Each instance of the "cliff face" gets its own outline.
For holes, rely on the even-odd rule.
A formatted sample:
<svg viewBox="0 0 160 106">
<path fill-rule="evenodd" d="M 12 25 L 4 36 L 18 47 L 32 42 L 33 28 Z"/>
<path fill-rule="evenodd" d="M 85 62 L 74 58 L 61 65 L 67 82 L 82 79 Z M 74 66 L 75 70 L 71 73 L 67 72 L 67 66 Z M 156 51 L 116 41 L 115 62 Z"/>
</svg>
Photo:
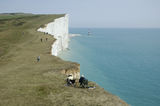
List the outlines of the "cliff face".
<svg viewBox="0 0 160 106">
<path fill-rule="evenodd" d="M 65 15 L 33 15 L 32 17 L 28 16 L 26 17 L 20 16 L 23 18 L 8 19 L 1 22 L 2 31 L 0 31 L 0 42 L 1 48 L 0 52 L 7 49 L 4 55 L 0 57 L 0 106 L 27 106 L 25 105 L 34 106 L 40 106 L 38 105 L 45 106 L 80 106 L 129 106 L 117 97 L 105 91 L 94 83 L 92 84 L 89 80 L 89 86 L 96 86 L 96 89 L 84 89 L 64 86 L 66 83 L 64 79 L 64 75 L 61 74 L 60 71 L 65 74 L 72 74 L 76 79 L 79 74 L 79 64 L 71 62 L 61 60 L 61 59 L 54 56 L 49 55 L 50 47 L 55 39 L 52 36 L 37 32 L 35 29 L 40 26 L 50 22 L 58 17 L 62 17 Z M 24 25 L 16 27 L 14 23 L 18 23 L 24 20 Z M 45 39 L 47 36 L 48 42 L 41 42 L 40 40 L 41 38 Z M 36 61 L 38 55 L 42 56 L 39 62 Z M 10 47 L 6 47 L 6 43 Z M 50 32 L 48 31 L 44 31 L 45 33 Z M 23 34 L 23 37 L 19 36 Z"/>
<path fill-rule="evenodd" d="M 69 37 L 68 34 L 68 19 L 69 17 L 67 13 L 64 17 L 61 17 L 56 19 L 52 22 L 51 22 L 44 26 L 46 27 L 42 28 L 39 28 L 38 31 L 47 33 L 54 36 L 54 38 L 56 38 L 57 39 L 52 46 L 52 52 L 51 50 L 52 55 L 53 55 L 57 56 L 59 52 L 67 48 L 68 46 Z"/>
<path fill-rule="evenodd" d="M 51 22 L 44 26 L 46 27 L 43 28 L 39 28 L 38 31 L 50 34 L 51 35 L 55 38 L 56 38 L 56 41 L 53 43 L 52 48 L 52 55 L 53 55 L 57 56 L 60 51 L 62 51 L 68 47 L 69 36 L 68 35 L 68 19 L 69 17 L 67 13 L 64 17 L 61 17 L 56 19 L 52 22 Z M 80 77 L 80 66 L 74 65 L 76 66 L 65 69 L 62 70 L 61 73 L 67 75 L 73 75 L 74 79 L 79 79 Z"/>
<path fill-rule="evenodd" d="M 62 84 L 58 83 L 56 84 L 60 86 L 61 93 L 55 93 L 54 96 L 51 92 L 48 97 L 52 101 L 53 101 L 54 104 L 58 103 L 59 106 L 59 98 L 58 100 L 59 97 L 61 101 L 62 100 L 60 103 L 62 103 L 66 104 L 66 97 L 69 97 L 70 103 L 77 104 L 77 102 L 79 106 L 90 105 L 95 106 L 93 105 L 108 106 L 128 106 L 128 104 L 127 104 L 118 97 L 115 96 L 105 91 L 97 85 L 92 82 L 89 82 L 89 85 L 94 86 L 97 88 L 93 90 L 89 90 L 70 88 L 65 88 L 64 92 L 62 92 L 62 89 L 65 87 L 61 88 Z M 39 28 L 38 31 L 42 32 L 47 33 L 53 36 L 57 40 L 53 43 L 52 48 L 52 52 L 51 50 L 52 55 L 53 55 L 57 56 L 59 52 L 63 50 L 68 47 L 69 36 L 68 35 L 68 15 L 63 16 L 65 17 L 61 17 L 56 19 L 52 22 L 48 23 L 44 28 Z M 80 65 L 76 63 L 72 63 L 72 64 L 65 65 L 65 67 L 61 68 L 60 71 L 62 74 L 69 75 L 73 75 L 73 78 L 76 79 L 77 82 L 80 77 Z M 49 76 L 53 75 L 49 73 L 48 76 Z M 56 73 L 52 74 L 55 75 L 55 74 Z M 70 95 L 67 95 L 68 93 Z M 60 82 L 60 79 L 59 80 Z M 58 89 L 59 91 L 59 88 Z M 67 91 L 67 94 L 66 93 Z M 79 99 L 80 98 L 82 99 Z"/>
</svg>

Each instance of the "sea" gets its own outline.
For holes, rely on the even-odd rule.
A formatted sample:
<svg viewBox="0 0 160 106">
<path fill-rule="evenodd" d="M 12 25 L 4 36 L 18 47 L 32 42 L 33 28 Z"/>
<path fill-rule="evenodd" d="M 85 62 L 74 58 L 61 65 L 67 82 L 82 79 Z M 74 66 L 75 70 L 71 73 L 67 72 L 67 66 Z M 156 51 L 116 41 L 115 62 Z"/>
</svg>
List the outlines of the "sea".
<svg viewBox="0 0 160 106">
<path fill-rule="evenodd" d="M 80 65 L 80 73 L 84 75 L 88 80 L 95 82 L 107 91 L 113 94 L 118 96 L 132 106 L 160 106 L 160 29 L 146 29 L 114 28 L 90 28 L 92 29 L 84 28 L 70 28 L 70 33 L 76 34 L 80 34 L 80 36 L 72 37 L 69 43 L 69 49 L 66 50 L 59 55 L 63 60 L 78 62 Z M 89 30 L 89 35 L 88 33 Z"/>
</svg>

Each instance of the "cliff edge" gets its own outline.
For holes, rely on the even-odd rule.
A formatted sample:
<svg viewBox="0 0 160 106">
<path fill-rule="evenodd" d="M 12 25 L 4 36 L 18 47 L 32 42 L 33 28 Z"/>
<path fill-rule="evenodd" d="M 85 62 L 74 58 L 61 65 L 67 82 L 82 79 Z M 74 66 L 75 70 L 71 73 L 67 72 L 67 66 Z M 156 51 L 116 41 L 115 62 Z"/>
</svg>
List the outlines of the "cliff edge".
<svg viewBox="0 0 160 106">
<path fill-rule="evenodd" d="M 52 55 L 53 55 L 57 56 L 59 52 L 60 52 L 67 48 L 68 46 L 69 37 L 67 36 L 69 35 L 68 32 L 68 19 L 69 21 L 68 17 L 69 17 L 67 13 L 65 16 L 64 14 L 64 16 L 54 20 L 54 21 L 47 24 L 46 24 L 44 28 L 39 28 L 38 31 L 43 32 L 49 34 L 55 38 L 57 40 L 53 43 L 52 48 Z M 96 91 L 97 89 L 102 90 L 100 91 L 104 93 L 103 95 L 102 93 L 101 96 L 102 97 L 97 97 L 98 100 L 95 102 L 104 102 L 108 100 L 107 98 L 109 97 L 116 100 L 116 99 L 118 100 L 117 103 L 114 101 L 114 104 L 110 103 L 109 106 L 117 104 L 115 106 L 120 105 L 121 100 L 117 97 L 110 94 L 104 91 L 104 89 L 102 89 L 95 84 L 95 83 L 92 82 L 88 83 L 92 86 L 97 86 L 96 90 L 93 91 Z M 78 64 L 75 65 L 75 63 L 74 63 L 74 67 L 72 67 L 66 68 L 61 70 L 61 73 L 65 75 L 73 75 L 74 80 L 75 79 L 79 79 L 80 77 L 80 65 Z M 108 97 L 106 96 L 105 98 L 105 94 L 109 95 L 108 96 Z M 94 100 L 96 98 L 96 94 L 94 99 L 94 97 L 93 96 Z M 89 99 L 92 100 L 92 97 Z M 122 104 L 124 103 L 126 102 L 122 102 Z M 96 92 L 99 92 L 100 93 L 99 91 Z M 103 96 L 103 100 L 102 98 Z"/>
<path fill-rule="evenodd" d="M 44 33 L 52 35 L 52 36 L 57 40 L 53 43 L 51 52 L 53 56 L 54 55 L 57 56 L 59 52 L 67 48 L 68 48 L 69 37 L 68 34 L 68 16 L 69 18 L 68 14 L 63 15 L 65 16 L 52 20 L 54 21 L 47 24 L 45 24 L 45 25 L 42 29 L 42 27 L 37 30 L 37 31 L 44 32 Z"/>
<path fill-rule="evenodd" d="M 45 24 L 51 22 L 51 26 L 54 26 L 52 22 L 57 19 L 64 20 L 64 14 L 50 15 L 31 15 L 17 16 L 14 13 L 13 19 L 11 15 L 7 16 L 11 18 L 4 19 L 0 18 L 0 65 L 0 105 L 3 106 L 127 106 L 129 105 L 118 97 L 111 94 L 107 92 L 102 88 L 92 82 L 89 82 L 89 85 L 96 86 L 96 89 L 90 90 L 92 89 L 87 89 L 77 88 L 65 86 L 66 75 L 64 74 L 73 73 L 75 77 L 79 76 L 80 68 L 79 70 L 80 65 L 74 62 L 64 61 L 58 57 L 51 55 L 52 45 L 56 42 L 58 38 L 55 39 L 52 35 L 56 36 L 56 33 L 62 33 L 58 32 L 64 29 L 59 27 L 60 30 L 56 32 L 55 31 L 53 35 L 49 34 L 36 31 L 41 27 L 45 27 Z M 57 44 L 64 46 L 61 41 L 67 38 L 62 38 L 58 37 L 60 38 Z M 56 48 L 58 48 L 57 53 L 63 49 L 57 46 Z M 38 56 L 40 56 L 40 61 L 36 61 Z M 56 29 L 51 29 L 52 31 Z"/>
</svg>

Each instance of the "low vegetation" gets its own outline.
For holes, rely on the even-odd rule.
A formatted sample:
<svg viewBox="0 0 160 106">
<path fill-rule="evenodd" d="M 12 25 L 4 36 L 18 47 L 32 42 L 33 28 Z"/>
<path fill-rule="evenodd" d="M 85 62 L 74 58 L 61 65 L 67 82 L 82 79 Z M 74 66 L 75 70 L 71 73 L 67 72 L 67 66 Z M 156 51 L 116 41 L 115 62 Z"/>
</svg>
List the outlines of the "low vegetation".
<svg viewBox="0 0 160 106">
<path fill-rule="evenodd" d="M 92 81 L 88 84 L 96 86 L 96 89 L 92 90 L 65 86 L 66 82 L 65 81 L 66 77 L 60 73 L 61 70 L 70 68 L 71 67 L 76 67 L 77 63 L 70 62 L 68 61 L 64 61 L 57 57 L 51 56 L 50 52 L 52 43 L 56 40 L 52 36 L 44 34 L 40 32 L 37 32 L 37 28 L 47 23 L 52 21 L 56 18 L 64 16 L 63 14 L 59 15 L 44 15 L 22 14 L 10 14 L 1 14 L 0 17 L 0 93 L 0 106 L 126 106 L 128 105 L 117 97 L 105 91 L 94 83 Z M 40 60 L 41 61 L 37 62 L 37 56 L 40 56 Z M 42 43 L 40 40 L 42 37 Z M 48 39 L 46 42 L 46 37 Z"/>
</svg>

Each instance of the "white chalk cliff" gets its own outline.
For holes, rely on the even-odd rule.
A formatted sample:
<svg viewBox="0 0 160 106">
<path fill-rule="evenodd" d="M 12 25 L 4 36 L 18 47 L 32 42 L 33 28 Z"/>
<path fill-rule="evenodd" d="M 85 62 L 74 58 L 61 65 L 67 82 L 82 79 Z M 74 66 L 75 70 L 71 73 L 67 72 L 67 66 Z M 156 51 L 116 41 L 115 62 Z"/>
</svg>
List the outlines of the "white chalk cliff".
<svg viewBox="0 0 160 106">
<path fill-rule="evenodd" d="M 53 35 L 54 38 L 56 38 L 56 41 L 53 43 L 52 48 L 52 52 L 51 50 L 52 55 L 53 55 L 57 56 L 59 52 L 64 50 L 64 49 L 68 48 L 69 37 L 68 32 L 68 19 L 69 17 L 67 13 L 64 17 L 61 17 L 56 19 L 52 22 L 48 23 L 44 28 L 39 28 L 38 31 L 47 33 L 51 35 Z"/>
</svg>

